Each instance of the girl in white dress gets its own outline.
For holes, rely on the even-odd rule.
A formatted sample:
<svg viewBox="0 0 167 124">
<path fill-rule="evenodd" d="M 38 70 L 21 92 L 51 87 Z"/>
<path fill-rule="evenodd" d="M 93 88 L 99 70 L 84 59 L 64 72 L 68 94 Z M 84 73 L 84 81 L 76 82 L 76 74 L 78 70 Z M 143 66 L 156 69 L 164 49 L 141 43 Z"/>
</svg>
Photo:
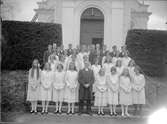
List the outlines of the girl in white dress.
<svg viewBox="0 0 167 124">
<path fill-rule="evenodd" d="M 145 78 L 143 74 L 141 74 L 138 67 L 137 66 L 134 70 L 135 73 L 134 76 L 133 88 L 132 93 L 133 99 L 133 103 L 135 107 L 135 114 L 138 113 L 139 113 L 139 115 L 142 110 L 142 105 L 146 104 L 145 103 Z"/>
<path fill-rule="evenodd" d="M 134 74 L 135 64 L 134 60 L 131 59 L 129 62 L 128 67 L 129 71 L 132 81 L 133 81 Z"/>
<path fill-rule="evenodd" d="M 59 57 L 55 54 L 57 53 L 54 53 L 50 55 L 48 59 L 48 61 L 51 67 L 52 72 L 55 71 L 57 64 L 59 60 Z"/>
<path fill-rule="evenodd" d="M 95 101 L 94 105 L 97 106 L 98 106 L 98 115 L 100 115 L 100 114 L 104 115 L 103 109 L 105 105 L 106 107 L 107 105 L 107 97 L 106 99 L 107 95 L 107 86 L 106 79 L 105 70 L 102 68 L 101 68 L 97 76 L 96 77 L 96 84 L 95 97 Z"/>
<path fill-rule="evenodd" d="M 132 105 L 132 85 L 130 76 L 129 71 L 127 68 L 124 68 L 124 69 L 121 76 L 120 77 L 120 101 L 122 112 L 122 116 L 130 116 L 128 112 L 128 106 L 131 105 Z"/>
<path fill-rule="evenodd" d="M 117 72 L 116 71 L 116 67 L 112 67 L 111 69 L 111 73 L 110 76 L 107 77 L 108 92 L 107 93 L 108 103 L 110 106 L 110 115 L 113 116 L 113 115 L 117 116 L 116 109 L 116 105 L 118 105 L 118 99 L 119 85 L 119 76 Z"/>
<path fill-rule="evenodd" d="M 95 79 L 95 83 L 93 85 L 93 94 L 95 92 L 96 86 L 95 87 L 96 83 L 96 78 L 101 68 L 101 65 L 99 65 L 99 59 L 96 58 L 95 63 L 96 64 L 92 65 L 92 69 L 94 73 Z"/>
<path fill-rule="evenodd" d="M 48 109 L 49 101 L 51 101 L 52 91 L 52 80 L 53 72 L 51 70 L 50 64 L 48 63 L 46 63 L 44 67 L 44 69 L 41 73 L 41 92 L 40 92 L 42 104 L 42 114 L 46 113 L 46 114 L 48 113 Z"/>
<path fill-rule="evenodd" d="M 65 71 L 63 70 L 63 66 L 62 64 L 58 64 L 57 67 L 57 71 L 54 72 L 53 77 L 53 101 L 56 102 L 56 107 L 55 114 L 58 113 L 62 114 L 61 113 L 62 103 L 64 98 L 64 94 L 65 82 Z"/>
<path fill-rule="evenodd" d="M 111 67 L 115 66 L 113 65 L 111 60 L 112 60 L 111 56 L 108 54 L 106 57 L 106 59 L 103 65 L 103 67 L 105 70 L 106 75 L 110 75 L 111 69 Z"/>
<path fill-rule="evenodd" d="M 119 76 L 121 75 L 124 68 L 122 65 L 122 63 L 121 59 L 118 59 L 116 63 L 116 71 Z"/>
<path fill-rule="evenodd" d="M 125 52 L 125 55 L 121 58 L 122 60 L 122 66 L 124 67 L 128 67 L 129 61 L 130 63 L 131 58 L 129 57 L 127 52 Z"/>
<path fill-rule="evenodd" d="M 70 114 L 70 111 L 73 115 L 74 114 L 74 110 L 75 104 L 78 100 L 76 99 L 78 99 L 76 94 L 77 94 L 78 78 L 78 72 L 76 70 L 75 65 L 72 61 L 69 65 L 69 69 L 66 73 L 65 78 L 66 87 L 65 92 L 65 102 L 69 103 L 68 104 L 68 110 L 67 114 Z"/>
<path fill-rule="evenodd" d="M 31 113 L 35 112 L 36 114 L 37 112 L 37 102 L 39 99 L 39 93 L 40 85 L 41 71 L 39 67 L 39 62 L 36 58 L 33 62 L 32 67 L 29 71 L 28 82 L 28 86 L 27 97 L 27 101 L 30 101 L 31 103 Z"/>
</svg>

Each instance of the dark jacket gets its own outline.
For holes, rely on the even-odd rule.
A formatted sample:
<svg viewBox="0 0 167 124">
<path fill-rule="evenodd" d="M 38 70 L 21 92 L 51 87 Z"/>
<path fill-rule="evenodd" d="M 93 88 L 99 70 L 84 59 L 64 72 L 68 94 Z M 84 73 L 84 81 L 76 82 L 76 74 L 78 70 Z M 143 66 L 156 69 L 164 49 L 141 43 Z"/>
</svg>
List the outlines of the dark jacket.
<svg viewBox="0 0 167 124">
<path fill-rule="evenodd" d="M 90 69 L 89 68 L 87 72 L 85 69 L 83 69 L 79 71 L 79 74 L 78 81 L 80 85 L 79 90 L 79 99 L 82 100 L 87 100 L 92 98 L 92 87 L 95 79 L 94 78 L 94 74 L 92 70 Z M 89 84 L 90 86 L 87 88 L 86 89 L 85 84 Z"/>
</svg>

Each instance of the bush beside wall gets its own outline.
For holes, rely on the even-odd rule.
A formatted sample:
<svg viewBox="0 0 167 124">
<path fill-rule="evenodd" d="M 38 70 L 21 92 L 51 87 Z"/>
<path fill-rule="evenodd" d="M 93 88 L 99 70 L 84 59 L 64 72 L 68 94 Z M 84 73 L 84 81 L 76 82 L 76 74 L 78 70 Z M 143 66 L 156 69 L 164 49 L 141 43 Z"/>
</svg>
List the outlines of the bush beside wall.
<svg viewBox="0 0 167 124">
<path fill-rule="evenodd" d="M 23 69 L 21 70 L 29 69 L 34 58 L 38 58 L 42 63 L 43 55 L 44 52 L 47 48 L 48 44 L 53 44 L 53 42 L 57 43 L 57 45 L 61 45 L 62 41 L 62 32 L 61 25 L 57 24 L 49 23 L 42 23 L 30 22 L 10 21 L 2 21 L 2 66 L 1 66 L 3 70 L 10 70 Z"/>
<path fill-rule="evenodd" d="M 137 30 L 130 30 L 127 35 L 126 41 L 128 52 L 129 50 L 130 55 L 135 61 L 142 69 L 146 75 L 151 76 L 163 76 L 165 71 L 165 66 L 164 57 L 166 53 L 165 54 L 165 49 L 167 49 L 167 31 L 149 30 L 139 30 L 135 29 Z"/>
</svg>

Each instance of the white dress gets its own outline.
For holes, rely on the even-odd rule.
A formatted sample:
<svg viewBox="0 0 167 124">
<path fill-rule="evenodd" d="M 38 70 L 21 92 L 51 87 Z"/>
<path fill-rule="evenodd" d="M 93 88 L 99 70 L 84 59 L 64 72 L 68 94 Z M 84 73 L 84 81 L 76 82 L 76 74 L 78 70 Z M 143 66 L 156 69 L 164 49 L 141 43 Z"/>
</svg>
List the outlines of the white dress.
<svg viewBox="0 0 167 124">
<path fill-rule="evenodd" d="M 93 92 L 95 92 L 96 86 L 96 78 L 101 68 L 101 65 L 92 65 L 92 69 L 94 73 L 95 81 L 95 83 L 93 85 Z"/>
<path fill-rule="evenodd" d="M 74 103 L 78 101 L 77 91 L 78 87 L 77 89 L 78 83 L 78 72 L 76 71 L 69 71 L 69 70 L 66 72 L 65 79 L 66 86 L 65 91 L 65 95 L 64 99 L 65 97 L 65 102 L 70 103 Z"/>
<path fill-rule="evenodd" d="M 51 101 L 52 93 L 52 84 L 53 72 L 51 71 L 47 71 L 43 70 L 41 74 L 41 84 L 40 97 L 41 99 L 39 100 L 44 101 Z"/>
<path fill-rule="evenodd" d="M 97 106 L 106 106 L 107 104 L 107 89 L 106 78 L 106 74 L 105 76 L 101 76 L 98 74 L 96 78 L 97 78 L 96 81 L 97 81 L 96 84 L 95 98 L 95 102 L 94 105 Z"/>
<path fill-rule="evenodd" d="M 116 67 L 116 71 L 119 76 L 122 74 L 124 68 L 122 66 L 120 67 Z"/>
<path fill-rule="evenodd" d="M 83 57 L 88 54 L 85 52 L 84 53 L 80 52 L 77 56 L 77 59 L 79 63 L 79 70 L 83 69 L 84 67 L 84 61 Z"/>
<path fill-rule="evenodd" d="M 79 71 L 79 63 L 77 57 L 74 62 L 75 64 L 76 70 Z M 72 61 L 71 55 L 70 57 L 69 55 L 67 62 L 67 69 L 69 69 L 69 65 Z"/>
<path fill-rule="evenodd" d="M 56 102 L 63 102 L 64 98 L 64 94 L 65 82 L 65 71 L 60 72 L 56 71 L 53 73 L 53 101 Z"/>
<path fill-rule="evenodd" d="M 119 75 L 116 73 L 115 75 L 111 75 L 107 77 L 108 90 L 107 93 L 108 104 L 111 105 L 118 105 L 118 99 L 119 85 Z"/>
<path fill-rule="evenodd" d="M 130 57 L 123 57 L 122 60 L 122 66 L 124 67 L 128 67 L 128 65 L 131 59 Z"/>
<path fill-rule="evenodd" d="M 145 79 L 144 75 L 140 74 L 141 75 L 134 75 L 133 89 L 132 92 L 133 100 L 133 104 L 145 104 Z"/>
<path fill-rule="evenodd" d="M 39 100 L 39 96 L 40 92 L 39 94 L 40 90 L 40 77 L 41 79 L 40 74 L 41 70 L 39 70 L 39 77 L 37 80 L 37 70 L 34 70 L 34 75 L 35 76 L 31 77 L 31 71 L 32 69 L 29 70 L 28 83 L 27 97 L 27 101 L 35 101 Z"/>
<path fill-rule="evenodd" d="M 105 63 L 104 62 L 103 67 L 105 70 L 106 76 L 109 75 L 110 75 L 111 71 L 111 69 L 114 65 L 111 63 Z"/>
<path fill-rule="evenodd" d="M 120 79 L 120 104 L 123 105 L 132 105 L 132 86 L 131 81 L 129 77 L 121 76 Z"/>
</svg>

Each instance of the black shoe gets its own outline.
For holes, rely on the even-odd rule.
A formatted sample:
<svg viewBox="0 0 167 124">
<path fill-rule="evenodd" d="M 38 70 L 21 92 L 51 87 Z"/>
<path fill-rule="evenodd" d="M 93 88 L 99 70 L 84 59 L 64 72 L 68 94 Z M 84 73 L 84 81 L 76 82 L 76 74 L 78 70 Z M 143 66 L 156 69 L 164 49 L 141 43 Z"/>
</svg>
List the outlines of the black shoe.
<svg viewBox="0 0 167 124">
<path fill-rule="evenodd" d="M 34 111 L 30 111 L 31 114 L 35 112 Z"/>
<path fill-rule="evenodd" d="M 117 116 L 119 114 L 115 113 L 114 112 L 114 116 Z"/>
<path fill-rule="evenodd" d="M 110 116 L 113 116 L 115 114 L 111 113 L 110 112 Z"/>
<path fill-rule="evenodd" d="M 37 111 L 34 112 L 36 116 L 38 113 Z"/>
<path fill-rule="evenodd" d="M 103 112 L 100 113 L 104 116 L 106 114 Z"/>
<path fill-rule="evenodd" d="M 44 112 L 41 112 L 42 115 L 44 115 Z"/>
<path fill-rule="evenodd" d="M 48 114 L 48 112 L 45 112 L 45 114 Z"/>
</svg>

